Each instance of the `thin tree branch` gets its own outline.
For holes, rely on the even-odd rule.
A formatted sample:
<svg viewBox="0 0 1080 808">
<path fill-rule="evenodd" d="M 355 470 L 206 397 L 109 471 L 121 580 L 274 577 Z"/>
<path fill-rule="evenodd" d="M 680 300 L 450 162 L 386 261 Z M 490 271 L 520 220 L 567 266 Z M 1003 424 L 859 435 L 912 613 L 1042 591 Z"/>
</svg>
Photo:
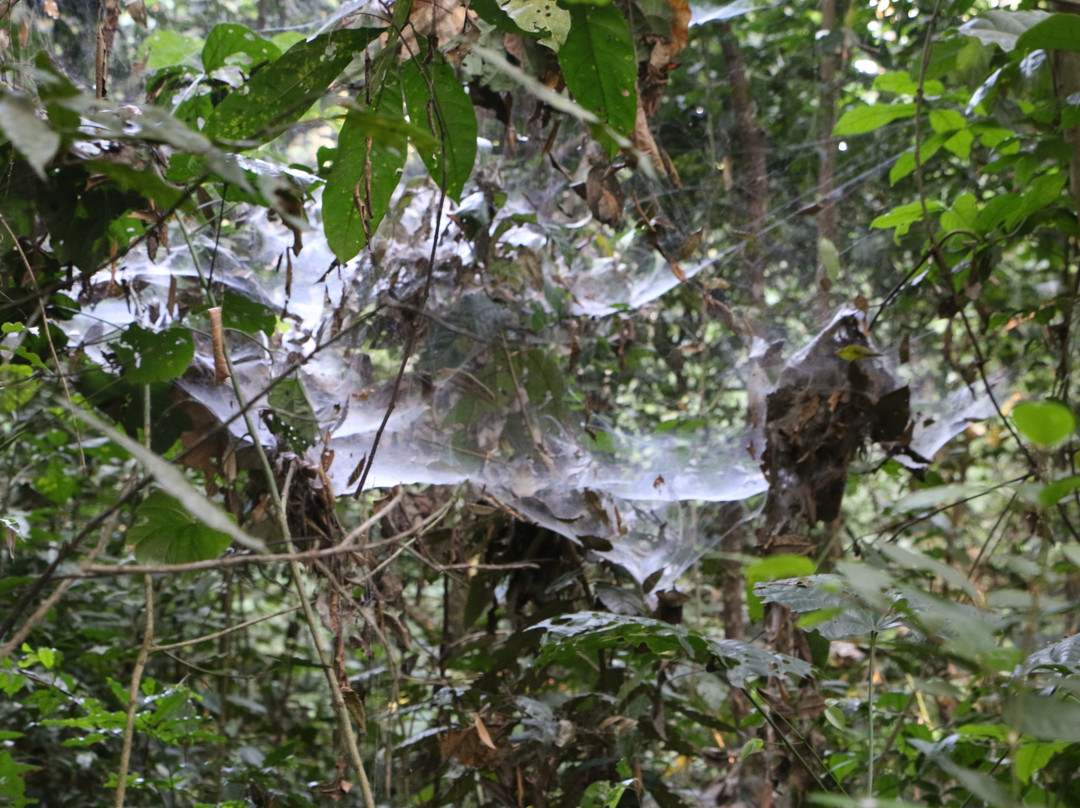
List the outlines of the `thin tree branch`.
<svg viewBox="0 0 1080 808">
<path fill-rule="evenodd" d="M 165 645 L 154 645 L 150 650 L 154 652 L 167 651 L 214 640 L 259 623 L 300 610 L 302 607 L 297 605 L 282 609 L 273 613 L 230 626 L 225 629 L 203 636 Z"/>
<path fill-rule="evenodd" d="M 151 576 L 145 575 L 146 623 L 143 640 L 132 675 L 120 763 L 118 774 L 117 788 L 114 803 L 115 808 L 123 808 L 125 798 L 127 779 L 134 734 L 134 728 L 139 701 L 141 679 L 148 659 L 153 649 L 154 613 L 153 582 Z"/>
</svg>

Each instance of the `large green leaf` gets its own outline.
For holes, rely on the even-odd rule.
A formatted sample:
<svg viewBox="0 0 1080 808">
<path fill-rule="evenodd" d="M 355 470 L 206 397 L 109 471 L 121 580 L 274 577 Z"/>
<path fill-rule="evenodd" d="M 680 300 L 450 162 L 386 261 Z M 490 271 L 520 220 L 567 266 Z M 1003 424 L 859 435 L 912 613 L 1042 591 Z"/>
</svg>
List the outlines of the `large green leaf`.
<svg viewBox="0 0 1080 808">
<path fill-rule="evenodd" d="M 990 10 L 963 24 L 959 30 L 961 34 L 974 37 L 985 45 L 997 45 L 1006 51 L 1011 51 L 1017 44 L 1019 37 L 1035 25 L 1047 19 L 1049 15 L 1041 11 L 1024 11 Z"/>
<path fill-rule="evenodd" d="M 810 615 L 798 621 L 801 627 L 813 629 L 829 640 L 868 636 L 899 625 L 898 619 L 889 606 L 882 607 L 868 603 L 835 575 L 820 574 L 796 578 L 757 583 L 752 593 L 763 603 L 776 603 L 794 612 Z"/>
<path fill-rule="evenodd" d="M 113 345 L 114 352 L 124 371 L 125 380 L 137 385 L 169 381 L 180 377 L 190 364 L 194 356 L 194 345 L 190 330 L 182 326 L 155 332 L 131 324 L 125 330 L 119 341 Z"/>
<path fill-rule="evenodd" d="M 895 208 L 887 213 L 877 217 L 871 223 L 870 227 L 876 229 L 895 228 L 895 234 L 897 238 L 907 233 L 911 225 L 922 220 L 924 216 L 924 208 L 921 202 L 916 201 Z M 928 200 L 925 207 L 925 212 L 929 214 L 939 212 L 943 206 L 935 200 Z"/>
<path fill-rule="evenodd" d="M 384 216 L 393 193 L 398 184 L 408 151 L 408 140 L 400 128 L 395 128 L 393 124 L 403 125 L 402 99 L 399 85 L 391 74 L 381 89 L 376 114 L 357 110 L 349 111 L 339 135 L 337 153 L 322 196 L 324 227 L 328 244 L 340 262 L 345 262 L 352 258 L 364 247 Z"/>
<path fill-rule="evenodd" d="M 191 484 L 181 471 L 169 462 L 89 412 L 74 407 L 70 412 L 75 417 L 102 433 L 137 459 L 157 480 L 164 489 L 180 501 L 187 511 L 208 527 L 227 534 L 242 545 L 259 552 L 267 552 L 264 542 L 250 536 L 240 529 L 230 517 L 216 505 L 210 501 Z"/>
<path fill-rule="evenodd" d="M 751 620 L 761 620 L 764 616 L 764 607 L 762 598 L 755 593 L 755 585 L 763 582 L 812 575 L 816 570 L 816 565 L 810 558 L 787 554 L 778 554 L 757 561 L 749 565 L 746 572 L 746 582 L 748 609 Z"/>
<path fill-rule="evenodd" d="M 1080 475 L 1071 475 L 1064 478 L 1047 483 L 1043 488 L 1039 494 L 1040 503 L 1045 507 L 1051 507 L 1067 495 L 1080 488 Z"/>
<path fill-rule="evenodd" d="M 833 136 L 846 136 L 871 132 L 894 121 L 913 117 L 917 109 L 916 104 L 912 102 L 895 104 L 882 104 L 858 107 L 847 111 L 843 114 L 836 124 L 833 131 Z"/>
<path fill-rule="evenodd" d="M 439 58 L 422 69 L 417 60 L 410 60 L 402 70 L 402 83 L 406 104 L 410 118 L 415 125 L 429 130 L 435 137 L 434 146 L 417 148 L 431 176 L 452 200 L 459 201 L 466 181 L 472 173 L 477 147 L 478 126 L 474 107 L 452 68 Z"/>
<path fill-rule="evenodd" d="M 783 678 L 808 676 L 812 667 L 806 662 L 783 654 L 766 651 L 741 641 L 713 639 L 698 631 L 652 618 L 587 611 L 541 621 L 532 630 L 545 631 L 536 665 L 542 666 L 556 662 L 566 663 L 577 659 L 580 654 L 590 655 L 601 649 L 622 648 L 637 655 L 650 654 L 660 658 L 678 658 L 691 659 L 701 664 L 718 663 L 726 668 L 726 677 L 733 686 L 741 687 L 750 679 L 774 676 Z"/>
<path fill-rule="evenodd" d="M 191 515 L 177 500 L 163 492 L 158 491 L 152 493 L 141 503 L 136 512 L 137 521 L 128 529 L 127 540 L 133 545 L 138 562 L 146 564 L 161 563 L 168 564 L 187 563 L 215 558 L 231 544 L 232 538 L 227 534 L 209 527 Z"/>
<path fill-rule="evenodd" d="M 469 5 L 470 11 L 475 11 L 480 18 L 498 28 L 504 32 L 521 36 L 538 37 L 543 29 L 534 31 L 530 28 L 523 27 L 509 12 L 508 7 L 510 3 L 502 4 L 495 0 L 474 0 Z M 568 19 L 568 14 L 551 1 L 550 10 L 558 12 Z"/>
<path fill-rule="evenodd" d="M 48 124 L 38 116 L 33 103 L 24 97 L 2 92 L 0 96 L 0 130 L 23 156 L 40 178 L 45 179 L 45 167 L 51 161 L 60 145 L 61 137 Z"/>
<path fill-rule="evenodd" d="M 1048 206 L 1061 197 L 1061 193 L 1068 179 L 1068 174 L 1062 173 L 1048 174 L 1035 178 L 1023 192 L 1020 198 L 1020 204 L 1011 210 L 1005 218 L 1004 222 L 1007 229 L 1011 230 L 1030 216 Z"/>
<path fill-rule="evenodd" d="M 234 60 L 229 58 L 241 53 L 248 57 L 248 62 L 242 66 L 249 69 L 262 63 L 276 59 L 281 55 L 280 48 L 242 25 L 227 23 L 215 26 L 207 37 L 202 53 L 203 70 L 208 74 Z"/>
<path fill-rule="evenodd" d="M 302 384 L 295 378 L 285 378 L 269 394 L 268 401 L 273 410 L 269 420 L 272 431 L 286 438 L 295 452 L 300 453 L 305 449 L 313 445 L 318 435 L 318 423 L 314 412 L 308 400 Z"/>
<path fill-rule="evenodd" d="M 1034 49 L 1080 51 L 1080 16 L 1069 13 L 1057 13 L 1033 25 L 1021 34 L 1016 41 L 1016 47 L 1023 50 L 1036 50 Z"/>
<path fill-rule="evenodd" d="M 1016 405 L 1012 411 L 1013 421 L 1022 435 L 1036 445 L 1045 446 L 1055 445 L 1070 435 L 1076 427 L 1075 416 L 1069 408 L 1057 401 L 1028 401 Z"/>
<path fill-rule="evenodd" d="M 1015 695 L 1011 701 L 1012 709 L 1006 708 L 1015 720 L 1015 728 L 1019 732 L 1044 741 L 1059 741 L 1080 742 L 1080 705 L 1071 699 L 1044 695 L 1028 692 Z"/>
<path fill-rule="evenodd" d="M 545 44 L 558 53 L 566 40 L 571 24 L 570 14 L 554 0 L 497 0 L 498 6 L 515 27 L 523 30 L 527 35 L 544 37 Z"/>
<path fill-rule="evenodd" d="M 204 135 L 220 139 L 242 141 L 256 140 L 263 142 L 272 139 L 286 126 L 300 118 L 349 64 L 355 56 L 378 35 L 379 31 L 368 29 L 352 29 L 325 34 L 296 44 L 275 61 L 255 74 L 241 89 L 233 92 L 218 105 L 204 126 Z"/>
<path fill-rule="evenodd" d="M 627 137 L 633 132 L 637 114 L 637 97 L 636 90 L 637 66 L 632 39 L 626 19 L 616 6 L 572 5 L 570 9 L 571 26 L 565 42 L 559 52 L 559 62 L 567 87 L 578 102 L 621 135 Z"/>
</svg>

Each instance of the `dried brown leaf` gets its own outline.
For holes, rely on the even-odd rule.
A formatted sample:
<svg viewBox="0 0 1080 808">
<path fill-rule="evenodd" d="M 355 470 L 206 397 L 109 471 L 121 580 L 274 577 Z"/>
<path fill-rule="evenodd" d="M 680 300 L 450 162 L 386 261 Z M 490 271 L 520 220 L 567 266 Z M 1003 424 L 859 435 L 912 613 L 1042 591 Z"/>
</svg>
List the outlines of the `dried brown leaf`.
<svg viewBox="0 0 1080 808">
<path fill-rule="evenodd" d="M 215 385 L 220 386 L 229 378 L 229 372 L 225 354 L 224 335 L 222 315 L 222 306 L 208 308 L 208 315 L 210 320 L 212 349 L 215 367 Z"/>
<path fill-rule="evenodd" d="M 489 733 L 479 714 L 474 714 L 474 724 L 481 742 L 490 749 L 497 750 L 496 746 L 493 742 Z"/>
</svg>

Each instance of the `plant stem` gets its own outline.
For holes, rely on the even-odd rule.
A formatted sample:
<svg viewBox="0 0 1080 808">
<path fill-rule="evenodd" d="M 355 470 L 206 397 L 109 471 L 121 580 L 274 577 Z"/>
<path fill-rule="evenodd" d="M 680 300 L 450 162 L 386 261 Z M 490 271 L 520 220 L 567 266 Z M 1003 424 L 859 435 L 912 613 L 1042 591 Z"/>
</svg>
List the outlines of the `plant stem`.
<svg viewBox="0 0 1080 808">
<path fill-rule="evenodd" d="M 868 690 L 868 724 L 869 728 L 868 735 L 868 770 L 869 768 L 867 791 L 868 797 L 872 798 L 874 793 L 874 684 L 876 669 L 876 645 L 877 631 L 871 631 L 870 638 L 869 673 Z"/>
<path fill-rule="evenodd" d="M 299 562 L 294 558 L 289 563 L 294 585 L 303 610 L 307 626 L 329 686 L 342 738 L 352 764 L 357 773 L 366 808 L 376 808 L 348 709 L 329 655 L 321 635 L 318 620 L 304 590 L 302 569 Z M 227 350 L 224 354 L 238 405 L 244 413 L 244 420 L 250 437 L 267 480 L 267 485 L 287 551 L 294 556 L 296 551 L 292 541 L 282 495 L 278 488 L 273 469 L 259 438 L 257 430 L 246 405 L 239 381 Z M 295 466 L 290 466 L 282 489 L 287 492 Z"/>
<path fill-rule="evenodd" d="M 148 574 L 144 576 L 146 611 L 146 625 L 143 640 L 132 675 L 118 777 L 117 788 L 114 803 L 115 808 L 122 808 L 125 800 L 126 785 L 134 734 L 134 727 L 138 705 L 141 679 L 153 645 L 154 625 L 154 606 L 152 577 Z"/>
</svg>

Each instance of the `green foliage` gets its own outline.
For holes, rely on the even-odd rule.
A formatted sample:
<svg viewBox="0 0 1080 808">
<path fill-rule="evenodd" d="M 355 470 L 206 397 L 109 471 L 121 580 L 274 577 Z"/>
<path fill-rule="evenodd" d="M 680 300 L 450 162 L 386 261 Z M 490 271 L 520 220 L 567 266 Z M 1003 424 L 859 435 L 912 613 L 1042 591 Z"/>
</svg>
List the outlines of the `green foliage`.
<svg viewBox="0 0 1080 808">
<path fill-rule="evenodd" d="M 408 139 L 402 129 L 402 101 L 395 75 L 380 88 L 374 114 L 355 109 L 350 110 L 343 121 L 333 165 L 323 193 L 323 216 L 327 241 L 339 261 L 345 262 L 356 256 L 370 240 L 386 212 L 406 161 Z M 432 143 L 426 143 L 425 148 L 434 150 L 439 147 Z"/>
<path fill-rule="evenodd" d="M 240 92 L 230 94 L 215 108 L 203 127 L 203 133 L 212 138 L 227 140 L 250 147 L 274 138 L 291 123 L 299 119 L 327 89 L 331 83 L 353 59 L 379 33 L 373 30 L 357 29 L 318 36 L 311 40 L 298 43 L 264 68 L 255 73 Z"/>
<path fill-rule="evenodd" d="M 232 539 L 228 534 L 210 528 L 198 521 L 173 498 L 162 492 L 157 491 L 150 494 L 139 506 L 136 512 L 137 521 L 128 529 L 127 536 L 134 548 L 136 557 L 141 563 L 162 563 L 171 564 L 205 560 L 217 557 L 231 544 Z"/>
<path fill-rule="evenodd" d="M 763 601 L 755 594 L 755 588 L 759 583 L 793 577 L 813 575 L 816 569 L 814 562 L 806 557 L 779 554 L 755 562 L 746 568 L 746 583 L 748 610 L 752 620 L 761 620 L 764 616 Z"/>
<path fill-rule="evenodd" d="M 569 6 L 571 25 L 565 42 L 559 51 L 559 62 L 569 89 L 579 104 L 624 137 L 628 137 L 634 128 L 637 106 L 636 78 L 637 70 L 634 49 L 626 19 L 614 4 L 575 4 Z M 613 155 L 618 149 L 618 144 L 610 143 L 608 152 Z"/>
<path fill-rule="evenodd" d="M 268 396 L 268 402 L 272 409 L 270 420 L 271 429 L 285 438 L 293 450 L 299 454 L 315 443 L 318 433 L 318 425 L 317 420 L 302 386 L 298 380 L 287 378 L 275 387 Z"/>
<path fill-rule="evenodd" d="M 1059 402 L 1051 401 L 1039 402 L 1029 401 L 1018 404 L 1012 411 L 1012 416 L 1017 428 L 1023 435 L 1034 443 L 1041 446 L 1052 446 L 1061 442 L 1074 432 L 1076 425 L 1075 417 L 1070 409 Z"/>
<path fill-rule="evenodd" d="M 407 62 L 402 71 L 401 80 L 406 107 L 411 120 L 430 131 L 434 138 L 433 142 L 420 148 L 420 155 L 431 177 L 446 193 L 451 200 L 460 201 L 465 182 L 472 175 L 476 154 L 477 123 L 473 105 L 450 66 L 439 58 L 424 67 L 414 61 Z"/>
<path fill-rule="evenodd" d="M 0 96 L 0 117 L 3 121 L 0 128 L 5 136 L 20 152 L 41 179 L 45 180 L 45 167 L 54 157 L 60 145 L 61 138 L 49 125 L 37 116 L 33 103 L 24 97 L 13 95 L 4 91 Z"/>
<path fill-rule="evenodd" d="M 122 337 L 115 345 L 116 356 L 128 383 L 140 385 L 169 381 L 182 375 L 194 358 L 194 344 L 190 331 L 184 327 L 155 332 L 133 325 L 126 329 Z"/>
<path fill-rule="evenodd" d="M 280 49 L 271 42 L 242 25 L 225 23 L 214 27 L 207 36 L 202 52 L 202 61 L 203 69 L 208 75 L 227 64 L 238 63 L 251 72 L 261 64 L 277 60 L 281 55 Z M 238 60 L 237 55 L 243 55 Z"/>
</svg>

